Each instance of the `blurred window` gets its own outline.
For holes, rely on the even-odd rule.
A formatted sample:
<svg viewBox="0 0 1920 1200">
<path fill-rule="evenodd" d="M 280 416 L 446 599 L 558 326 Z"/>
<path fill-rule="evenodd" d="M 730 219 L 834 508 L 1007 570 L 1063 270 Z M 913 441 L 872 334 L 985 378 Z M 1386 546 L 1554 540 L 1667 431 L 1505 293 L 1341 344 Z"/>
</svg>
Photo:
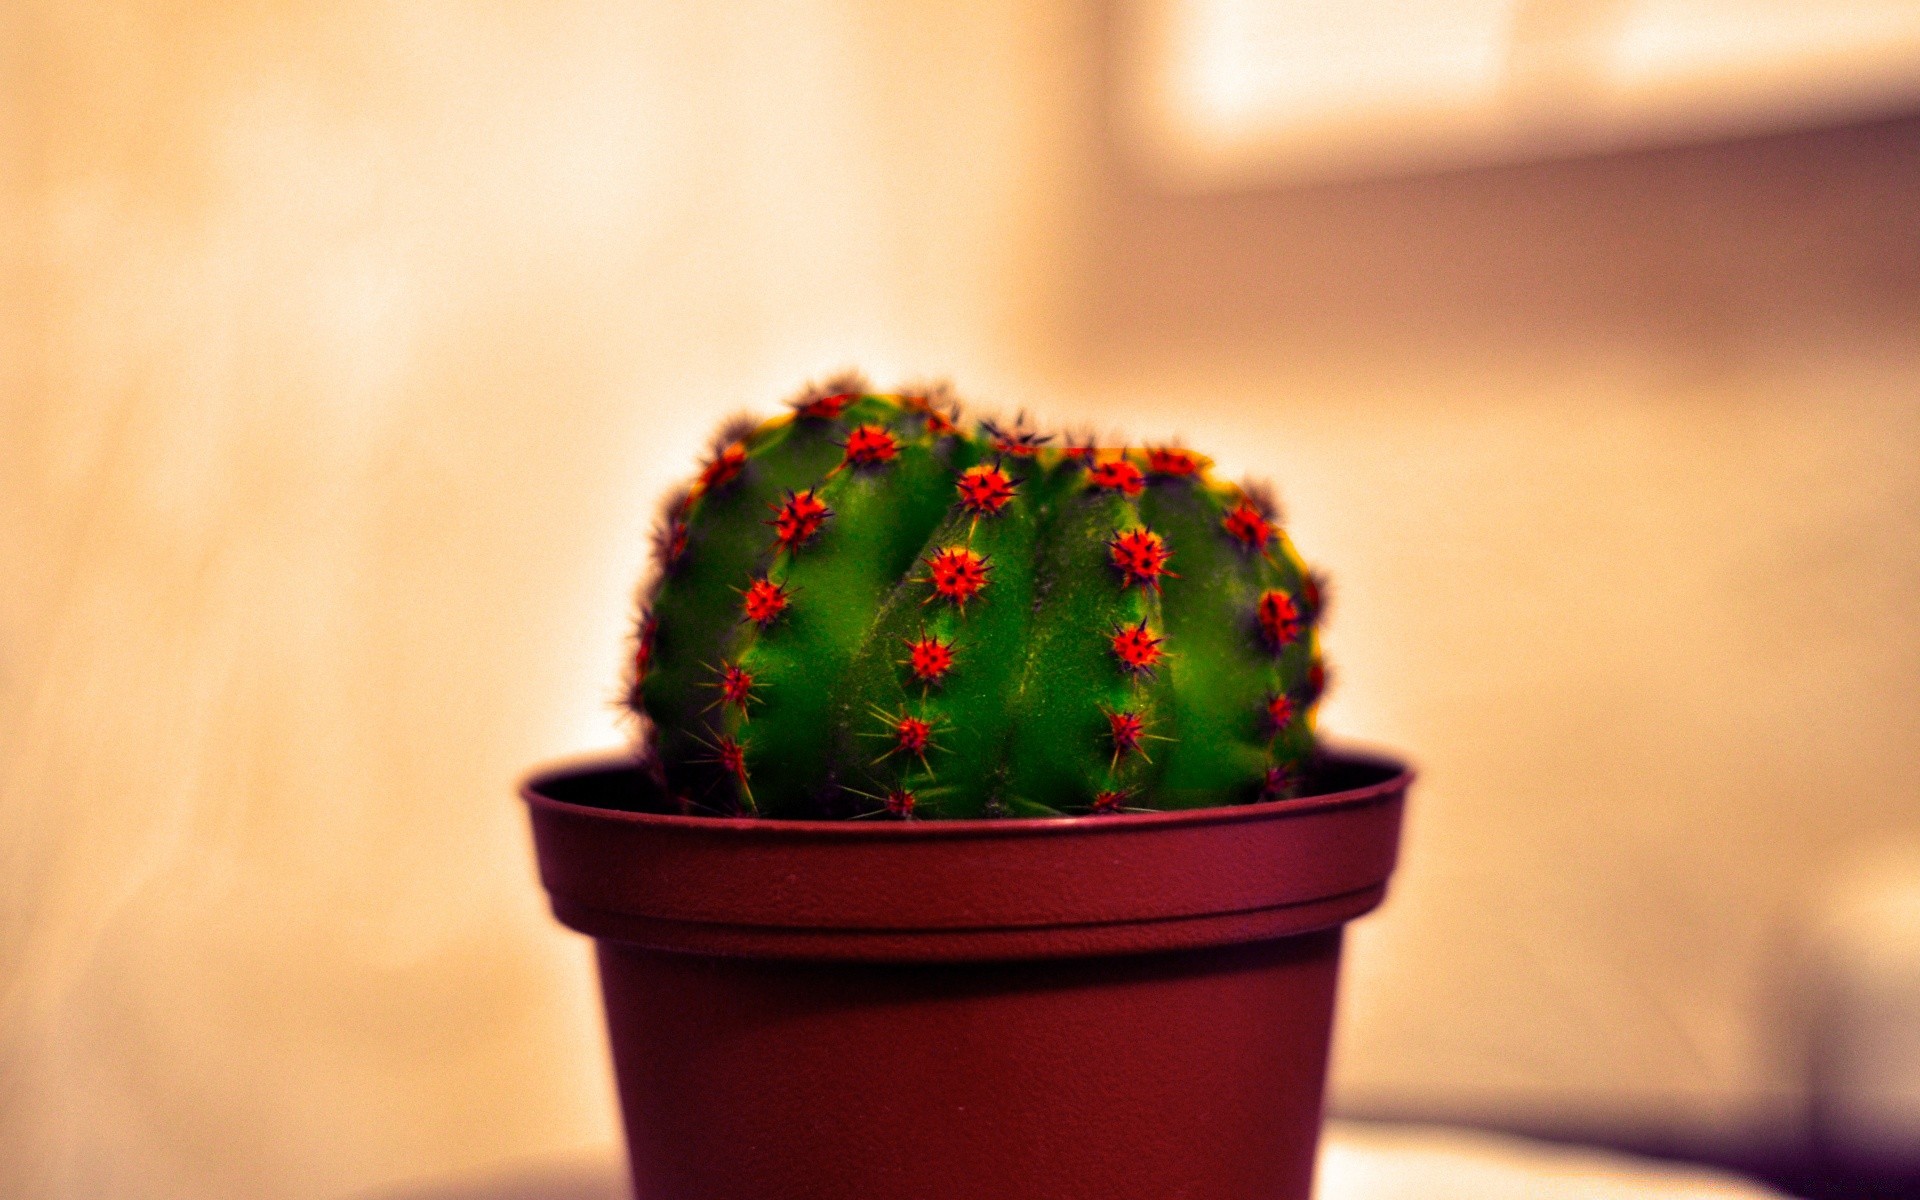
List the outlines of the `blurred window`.
<svg viewBox="0 0 1920 1200">
<path fill-rule="evenodd" d="M 1920 0 L 1131 0 L 1123 19 L 1121 121 L 1124 143 L 1147 173 L 1174 187 L 1230 187 L 1303 178 L 1381 174 L 1767 132 L 1908 110 L 1920 100 Z"/>
</svg>

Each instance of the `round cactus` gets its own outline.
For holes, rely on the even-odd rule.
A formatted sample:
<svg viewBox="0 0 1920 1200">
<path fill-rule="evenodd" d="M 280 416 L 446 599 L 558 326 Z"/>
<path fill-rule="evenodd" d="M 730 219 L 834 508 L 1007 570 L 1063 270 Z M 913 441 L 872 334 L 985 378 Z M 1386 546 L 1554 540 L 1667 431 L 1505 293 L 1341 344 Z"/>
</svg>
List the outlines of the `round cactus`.
<svg viewBox="0 0 1920 1200">
<path fill-rule="evenodd" d="M 962 817 L 1068 815 L 1220 805 L 1294 795 L 1313 750 L 1312 718 L 1325 679 L 1314 638 L 1324 590 L 1292 550 L 1263 491 L 1213 481 L 1205 458 L 1181 448 L 1111 449 L 1047 438 L 1021 424 L 963 423 L 943 390 L 874 394 L 855 376 L 807 389 L 780 418 L 725 428 L 693 484 L 670 500 L 656 536 L 657 575 L 643 593 L 629 688 L 630 707 L 643 718 L 648 761 L 684 811 L 781 817 Z"/>
</svg>

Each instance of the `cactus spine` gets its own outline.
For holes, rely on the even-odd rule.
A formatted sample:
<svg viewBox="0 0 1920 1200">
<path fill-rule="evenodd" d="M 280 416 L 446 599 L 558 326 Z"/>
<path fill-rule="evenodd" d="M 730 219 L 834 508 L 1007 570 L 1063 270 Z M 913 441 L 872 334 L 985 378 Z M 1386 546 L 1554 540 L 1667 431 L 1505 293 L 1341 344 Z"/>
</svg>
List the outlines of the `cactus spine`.
<svg viewBox="0 0 1920 1200">
<path fill-rule="evenodd" d="M 1116 450 L 1065 444 L 985 420 L 966 430 L 943 393 L 876 394 L 847 376 L 803 393 L 782 418 L 724 430 L 694 484 L 670 500 L 656 538 L 657 576 L 643 594 L 629 689 L 630 707 L 645 718 L 650 762 L 687 811 L 789 817 L 1065 815 L 1225 804 L 1293 795 L 1313 750 L 1312 715 L 1325 677 L 1315 648 L 1322 587 L 1295 555 L 1262 494 L 1213 481 L 1204 458 L 1182 449 Z"/>
</svg>

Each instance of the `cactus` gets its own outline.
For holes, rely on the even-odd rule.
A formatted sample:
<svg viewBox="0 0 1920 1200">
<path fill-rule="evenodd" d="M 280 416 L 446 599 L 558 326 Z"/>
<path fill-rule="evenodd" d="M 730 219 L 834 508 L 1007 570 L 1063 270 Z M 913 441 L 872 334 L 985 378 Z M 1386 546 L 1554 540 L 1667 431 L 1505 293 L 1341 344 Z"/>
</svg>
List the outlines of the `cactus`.
<svg viewBox="0 0 1920 1200">
<path fill-rule="evenodd" d="M 627 696 L 647 735 L 647 761 L 683 811 L 780 817 L 927 817 L 1054 816 L 1207 806 L 1294 796 L 1313 753 L 1312 717 L 1325 677 L 1315 646 L 1324 588 L 1293 553 L 1264 491 L 1215 482 L 1203 457 L 1179 447 L 1111 450 L 983 420 L 965 428 L 944 389 L 877 395 L 855 376 L 804 391 L 778 419 L 726 427 L 692 485 L 669 500 L 656 535 L 657 575 L 643 592 Z"/>
</svg>

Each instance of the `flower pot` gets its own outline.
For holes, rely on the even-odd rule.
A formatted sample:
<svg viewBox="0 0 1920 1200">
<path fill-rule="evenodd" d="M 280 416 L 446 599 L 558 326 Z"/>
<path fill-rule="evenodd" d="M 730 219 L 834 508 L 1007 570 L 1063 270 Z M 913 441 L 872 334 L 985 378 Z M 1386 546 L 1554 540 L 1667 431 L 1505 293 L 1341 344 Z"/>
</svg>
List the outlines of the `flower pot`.
<svg viewBox="0 0 1920 1200">
<path fill-rule="evenodd" d="M 656 803 L 629 761 L 556 768 L 525 784 L 542 878 L 561 922 L 594 937 L 634 1180 L 639 1200 L 933 1200 L 988 1197 L 1121 1200 L 1305 1200 L 1312 1177 L 1343 923 L 1378 905 L 1393 865 L 1409 771 L 1388 759 L 1341 753 L 1328 757 L 1316 796 L 1236 807 L 1078 819 L 927 822 L 810 822 L 690 817 L 642 810 Z"/>
</svg>

